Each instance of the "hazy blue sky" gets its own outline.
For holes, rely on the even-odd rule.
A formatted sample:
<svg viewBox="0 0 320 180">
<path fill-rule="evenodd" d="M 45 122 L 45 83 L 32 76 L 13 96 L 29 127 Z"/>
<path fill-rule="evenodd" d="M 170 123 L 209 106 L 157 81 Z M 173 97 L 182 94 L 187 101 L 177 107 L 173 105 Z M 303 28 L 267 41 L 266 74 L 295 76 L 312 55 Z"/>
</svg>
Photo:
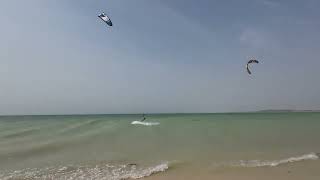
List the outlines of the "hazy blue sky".
<svg viewBox="0 0 320 180">
<path fill-rule="evenodd" d="M 0 0 L 0 114 L 38 114 L 95 113 L 208 112 L 245 111 L 264 109 L 320 109 L 320 20 L 320 0 L 160 0 L 27 0 Z M 115 26 L 109 30 L 96 16 L 103 11 L 110 15 Z M 249 57 L 256 57 L 261 63 L 252 67 L 253 75 L 249 76 L 245 70 L 245 64 Z"/>
</svg>

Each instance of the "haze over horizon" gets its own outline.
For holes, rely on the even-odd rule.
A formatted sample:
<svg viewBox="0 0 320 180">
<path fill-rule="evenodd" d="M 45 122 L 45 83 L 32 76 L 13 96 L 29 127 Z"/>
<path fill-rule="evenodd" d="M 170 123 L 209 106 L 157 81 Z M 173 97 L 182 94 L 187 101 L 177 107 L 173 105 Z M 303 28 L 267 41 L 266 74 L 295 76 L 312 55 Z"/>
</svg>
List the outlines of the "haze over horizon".
<svg viewBox="0 0 320 180">
<path fill-rule="evenodd" d="M 121 1 L 113 0 L 106 1 L 96 0 L 63 1 L 35 0 L 26 1 L 10 0 L 1 0 L 0 5 L 1 38 L 0 45 L 0 115 L 47 114 L 108 114 L 131 113 L 162 113 L 231 112 L 254 111 L 266 109 L 297 109 L 320 110 L 320 73 L 319 69 L 320 33 L 320 1 L 312 0 L 250 0 L 238 1 L 234 0 L 224 1 L 202 0 L 198 1 L 188 0 L 154 0 Z M 109 29 L 96 16 L 102 12 L 108 13 L 115 26 Z M 261 63 L 253 66 L 251 76 L 246 73 L 245 64 L 250 57 L 256 57 Z"/>
</svg>

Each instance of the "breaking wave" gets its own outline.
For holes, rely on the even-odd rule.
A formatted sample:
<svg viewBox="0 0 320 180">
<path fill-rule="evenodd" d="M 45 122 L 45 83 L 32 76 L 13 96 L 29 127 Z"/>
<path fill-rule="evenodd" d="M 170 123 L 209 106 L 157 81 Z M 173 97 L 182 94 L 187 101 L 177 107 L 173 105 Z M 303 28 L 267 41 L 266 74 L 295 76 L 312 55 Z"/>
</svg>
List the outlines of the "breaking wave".
<svg viewBox="0 0 320 180">
<path fill-rule="evenodd" d="M 165 162 L 157 165 L 146 167 L 141 167 L 135 164 L 117 165 L 113 165 L 107 164 L 91 166 L 64 166 L 60 167 L 36 168 L 30 168 L 9 172 L 2 172 L 0 175 L 0 179 L 6 180 L 13 179 L 28 179 L 45 180 L 58 179 L 67 180 L 80 179 L 103 180 L 115 180 L 134 179 L 138 179 L 150 176 L 154 174 L 166 171 L 169 167 L 169 163 Z"/>
<path fill-rule="evenodd" d="M 234 167 L 275 167 L 281 165 L 303 161 L 310 160 L 318 160 L 319 158 L 319 154 L 313 153 L 308 153 L 310 154 L 305 154 L 300 156 L 292 157 L 286 159 L 276 160 L 254 160 L 242 160 L 238 162 L 228 164 Z"/>
</svg>

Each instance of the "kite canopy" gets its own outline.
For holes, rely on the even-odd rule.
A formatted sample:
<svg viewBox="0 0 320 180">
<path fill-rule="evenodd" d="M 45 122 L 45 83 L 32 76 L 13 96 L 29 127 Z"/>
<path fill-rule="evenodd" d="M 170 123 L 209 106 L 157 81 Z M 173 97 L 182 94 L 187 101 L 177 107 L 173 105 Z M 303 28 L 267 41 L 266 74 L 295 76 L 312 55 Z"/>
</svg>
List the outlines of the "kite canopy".
<svg viewBox="0 0 320 180">
<path fill-rule="evenodd" d="M 251 72 L 249 68 L 249 64 L 255 63 L 259 63 L 259 61 L 254 59 L 251 59 L 251 61 L 250 59 L 246 65 L 246 67 L 248 74 L 251 74 Z"/>
<path fill-rule="evenodd" d="M 111 26 L 113 26 L 113 24 L 111 20 L 105 13 L 101 13 L 101 14 L 97 16 L 108 25 Z"/>
</svg>

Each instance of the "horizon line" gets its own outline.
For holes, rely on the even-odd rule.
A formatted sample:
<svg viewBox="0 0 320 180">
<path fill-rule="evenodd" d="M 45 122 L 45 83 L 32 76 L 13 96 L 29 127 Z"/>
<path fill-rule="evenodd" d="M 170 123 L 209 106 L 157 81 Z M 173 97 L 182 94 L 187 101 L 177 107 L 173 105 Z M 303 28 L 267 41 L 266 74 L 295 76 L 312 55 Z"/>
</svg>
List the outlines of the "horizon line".
<svg viewBox="0 0 320 180">
<path fill-rule="evenodd" d="M 160 115 L 173 114 L 171 115 L 178 114 L 220 114 L 239 113 L 272 113 L 291 112 L 320 112 L 320 110 L 293 110 L 287 109 L 289 110 L 283 109 L 276 109 L 274 110 L 267 110 L 247 111 L 240 111 L 220 112 L 162 112 L 142 113 L 80 113 L 60 114 L 13 114 L 1 115 L 0 113 L 0 117 L 17 116 L 85 116 L 104 115 L 139 115 L 143 114 L 148 115 Z"/>
</svg>

